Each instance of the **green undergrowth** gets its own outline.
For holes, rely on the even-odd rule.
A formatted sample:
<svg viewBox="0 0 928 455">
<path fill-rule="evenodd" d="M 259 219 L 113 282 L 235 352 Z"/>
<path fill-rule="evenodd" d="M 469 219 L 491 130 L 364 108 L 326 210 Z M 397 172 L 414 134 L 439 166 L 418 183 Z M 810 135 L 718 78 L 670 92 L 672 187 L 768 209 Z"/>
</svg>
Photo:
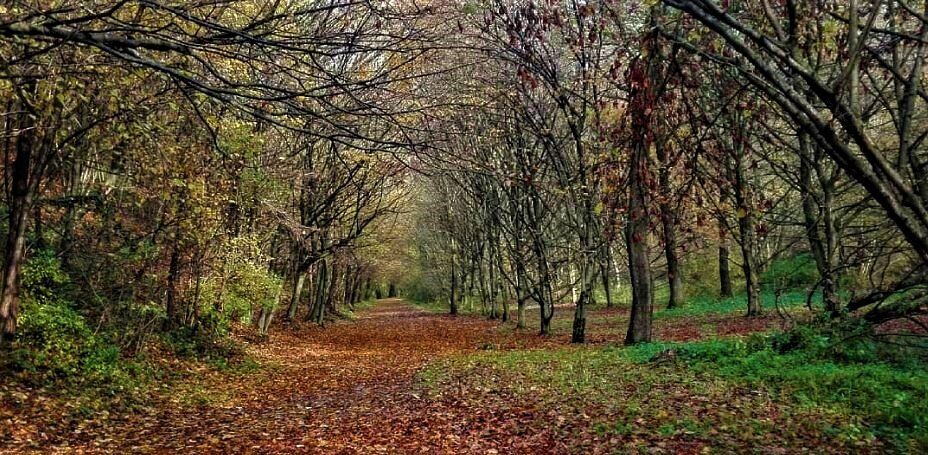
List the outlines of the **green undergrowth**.
<svg viewBox="0 0 928 455">
<path fill-rule="evenodd" d="M 20 322 L 15 339 L 0 351 L 0 375 L 4 383 L 0 391 L 0 399 L 25 406 L 30 399 L 55 398 L 77 412 L 90 414 L 120 408 L 135 408 L 149 403 L 155 390 L 175 381 L 189 379 L 176 372 L 206 368 L 232 374 L 246 374 L 258 369 L 258 365 L 246 356 L 241 344 L 222 333 L 201 328 L 181 327 L 155 334 L 152 328 L 163 326 L 164 315 L 157 312 L 133 313 L 148 323 L 136 325 L 127 324 L 126 314 L 89 315 L 85 310 L 80 295 L 54 255 L 40 251 L 25 264 L 21 280 L 23 291 Z M 185 364 L 190 368 L 177 368 L 179 363 Z"/>
<path fill-rule="evenodd" d="M 578 401 L 583 409 L 601 409 L 605 416 L 594 424 L 599 432 L 625 434 L 644 432 L 645 439 L 677 431 L 714 441 L 730 437 L 745 443 L 744 437 L 763 439 L 762 432 L 777 432 L 782 435 L 813 429 L 819 437 L 852 447 L 882 443 L 901 453 L 924 453 L 928 448 L 928 377 L 923 350 L 904 351 L 863 338 L 843 339 L 846 331 L 830 332 L 819 329 L 803 328 L 783 333 L 685 343 L 653 343 L 631 347 L 580 348 L 480 353 L 451 359 L 430 365 L 418 375 L 424 387 L 438 394 L 465 383 L 483 390 L 506 390 L 521 396 L 545 396 L 548 404 L 556 406 Z M 766 416 L 739 407 L 774 407 L 783 421 L 772 424 Z M 707 428 L 723 429 L 720 434 L 709 434 Z M 736 410 L 718 410 L 737 402 Z M 741 431 L 755 436 L 738 436 Z"/>
<path fill-rule="evenodd" d="M 54 255 L 39 253 L 24 266 L 21 281 L 25 294 L 22 300 L 22 312 L 17 337 L 11 345 L 5 346 L 0 361 L 0 370 L 8 376 L 11 384 L 16 383 L 26 387 L 85 397 L 87 403 L 101 403 L 117 396 L 120 403 L 128 404 L 137 401 L 144 395 L 141 391 L 149 384 L 158 379 L 159 373 L 144 354 L 126 357 L 117 341 L 119 333 L 92 323 L 80 312 L 70 297 L 71 283 Z"/>
<path fill-rule="evenodd" d="M 355 320 L 359 318 L 359 314 L 370 309 L 377 303 L 377 299 L 368 299 L 354 304 L 352 308 L 347 308 L 342 311 L 342 316 L 349 320 Z"/>
<path fill-rule="evenodd" d="M 662 309 L 655 312 L 655 318 L 677 318 L 715 314 L 745 313 L 747 308 L 747 296 L 743 294 L 724 299 L 708 296 L 698 296 L 688 299 L 684 305 L 671 309 Z M 808 303 L 809 299 L 806 291 L 796 291 L 784 292 L 777 297 L 775 292 L 767 290 L 761 293 L 762 309 L 766 312 L 776 312 L 778 307 L 783 311 L 803 307 Z M 820 294 L 813 294 L 811 302 L 814 306 L 821 303 Z"/>
<path fill-rule="evenodd" d="M 443 300 L 439 301 L 430 300 L 426 301 L 414 300 L 406 300 L 419 308 L 432 313 L 441 314 L 450 314 L 450 308 L 448 302 Z M 471 302 L 472 303 L 459 305 L 458 310 L 458 315 L 481 315 L 481 308 L 479 303 Z"/>
</svg>

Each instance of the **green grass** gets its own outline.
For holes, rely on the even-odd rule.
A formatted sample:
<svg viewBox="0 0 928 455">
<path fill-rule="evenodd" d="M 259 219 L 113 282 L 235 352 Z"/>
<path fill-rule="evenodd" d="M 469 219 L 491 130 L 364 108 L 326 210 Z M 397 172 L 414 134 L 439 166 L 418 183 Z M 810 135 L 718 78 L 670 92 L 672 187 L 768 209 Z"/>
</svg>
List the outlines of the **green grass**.
<svg viewBox="0 0 928 455">
<path fill-rule="evenodd" d="M 730 298 L 720 299 L 714 297 L 698 296 L 688 299 L 684 305 L 671 309 L 662 309 L 655 312 L 655 318 L 676 318 L 707 315 L 712 314 L 745 313 L 747 308 L 747 295 L 741 294 Z M 781 294 L 778 306 L 782 309 L 787 309 L 805 306 L 808 298 L 805 291 L 792 291 Z M 776 311 L 776 297 L 772 291 L 765 291 L 761 293 L 762 308 L 764 312 Z M 812 304 L 817 305 L 821 303 L 820 293 L 812 296 Z"/>
<path fill-rule="evenodd" d="M 426 311 L 438 314 L 450 314 L 450 309 L 449 304 L 447 300 L 433 301 L 424 301 L 408 300 L 407 301 Z M 465 315 L 481 315 L 481 306 L 479 302 L 479 297 L 471 296 L 469 302 L 459 304 L 458 310 L 458 314 Z"/>
<path fill-rule="evenodd" d="M 796 405 L 811 408 L 825 408 L 859 418 L 866 426 L 860 430 L 882 437 L 901 449 L 928 450 L 928 370 L 924 364 L 910 357 L 905 362 L 880 357 L 877 346 L 865 341 L 847 344 L 835 344 L 825 337 L 820 337 L 818 346 L 806 346 L 786 352 L 778 352 L 778 348 L 789 335 L 779 334 L 764 337 L 756 336 L 751 339 L 712 340 L 698 343 L 644 345 L 627 350 L 626 355 L 640 365 L 645 365 L 661 350 L 672 349 L 683 362 L 684 367 L 699 374 L 710 374 L 727 380 L 744 384 L 759 384 L 779 395 L 791 399 Z"/>
<path fill-rule="evenodd" d="M 373 299 L 364 300 L 353 305 L 353 309 L 345 307 L 342 311 L 342 316 L 350 320 L 357 320 L 358 314 L 370 309 L 377 303 L 377 299 Z"/>
<path fill-rule="evenodd" d="M 446 360 L 429 366 L 418 375 L 423 385 L 432 392 L 460 388 L 460 384 L 492 394 L 510 392 L 521 397 L 544 396 L 544 406 L 563 407 L 577 406 L 588 411 L 599 409 L 602 417 L 594 420 L 595 433 L 652 439 L 670 436 L 710 439 L 724 448 L 760 443 L 783 436 L 777 445 L 806 444 L 801 438 L 819 438 L 815 444 L 838 444 L 849 449 L 882 441 L 901 453 L 924 453 L 928 446 L 928 370 L 921 361 L 900 362 L 880 356 L 879 349 L 865 342 L 835 345 L 830 338 L 807 331 L 803 342 L 796 346 L 794 334 L 757 335 L 747 338 L 720 339 L 691 343 L 654 343 L 632 347 L 581 348 L 571 347 L 531 351 L 485 352 Z M 653 362 L 659 352 L 673 350 L 673 360 Z M 773 421 L 766 414 L 772 405 L 778 418 Z M 708 436 L 710 427 L 722 432 Z"/>
</svg>

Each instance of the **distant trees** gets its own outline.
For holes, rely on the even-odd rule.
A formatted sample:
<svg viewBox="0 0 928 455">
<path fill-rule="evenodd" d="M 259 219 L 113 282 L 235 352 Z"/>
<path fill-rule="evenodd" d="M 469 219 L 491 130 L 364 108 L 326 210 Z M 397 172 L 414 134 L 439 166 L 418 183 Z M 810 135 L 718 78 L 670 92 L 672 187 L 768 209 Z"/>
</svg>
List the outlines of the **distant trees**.
<svg viewBox="0 0 928 455">
<path fill-rule="evenodd" d="M 924 97 L 919 88 L 923 71 L 925 20 L 921 7 L 901 0 L 877 3 L 725 2 L 668 0 L 647 8 L 621 8 L 612 2 L 488 2 L 479 9 L 458 10 L 460 44 L 475 51 L 469 63 L 481 69 L 477 84 L 488 101 L 467 106 L 484 114 L 462 116 L 456 134 L 468 135 L 465 147 L 439 147 L 425 168 L 459 191 L 455 226 L 468 233 L 502 228 L 499 268 L 520 308 L 528 299 L 542 304 L 542 333 L 547 333 L 545 306 L 570 296 L 575 309 L 573 341 L 584 341 L 584 310 L 598 292 L 612 299 L 611 278 L 623 278 L 612 272 L 615 232 L 624 232 L 632 306 L 627 343 L 649 340 L 654 294 L 666 295 L 669 308 L 684 302 L 689 251 L 713 248 L 718 293 L 729 297 L 744 286 L 747 316 L 762 314 L 766 294 L 796 284 L 771 272 L 771 265 L 790 257 L 808 257 L 820 279 L 807 289 L 810 301 L 820 292 L 823 312 L 835 318 L 871 305 L 868 319 L 877 320 L 921 310 L 925 260 L 920 176 Z M 454 240 L 456 258 L 472 247 L 484 251 L 497 237 L 491 235 L 473 247 L 461 239 Z M 552 298 L 526 291 L 546 282 Z M 880 303 L 888 295 L 910 296 L 888 307 Z M 462 204 L 468 195 L 480 204 Z"/>
</svg>

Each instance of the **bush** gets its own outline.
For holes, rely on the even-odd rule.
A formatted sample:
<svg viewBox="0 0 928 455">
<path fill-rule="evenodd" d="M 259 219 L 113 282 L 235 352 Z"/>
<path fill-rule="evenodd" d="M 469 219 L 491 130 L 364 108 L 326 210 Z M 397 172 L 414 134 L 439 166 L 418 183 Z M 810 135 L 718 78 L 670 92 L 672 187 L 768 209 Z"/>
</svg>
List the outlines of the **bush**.
<svg viewBox="0 0 928 455">
<path fill-rule="evenodd" d="M 65 294 L 68 290 L 70 280 L 67 274 L 62 270 L 60 262 L 52 251 L 39 251 L 23 265 L 20 280 L 21 288 L 26 298 L 40 304 L 63 301 Z"/>
<path fill-rule="evenodd" d="M 244 356 L 244 351 L 240 345 L 227 337 L 217 335 L 213 332 L 206 331 L 191 327 L 180 327 L 165 334 L 163 339 L 171 349 L 179 356 L 208 360 L 225 360 L 236 359 Z"/>
<path fill-rule="evenodd" d="M 27 297 L 23 302 L 23 310 L 18 333 L 17 348 L 14 353 L 14 364 L 21 369 L 59 376 L 75 374 L 79 372 L 81 359 L 86 351 L 95 344 L 93 333 L 86 324 L 85 319 L 65 302 L 39 303 Z"/>
<path fill-rule="evenodd" d="M 802 253 L 794 256 L 774 261 L 770 264 L 761 277 L 761 281 L 767 288 L 782 289 L 795 289 L 810 288 L 816 285 L 820 278 L 816 266 L 815 262 L 811 255 L 807 253 Z"/>
<path fill-rule="evenodd" d="M 68 275 L 62 271 L 58 260 L 50 253 L 38 253 L 24 265 L 21 277 L 23 295 L 20 323 L 8 366 L 17 371 L 25 373 L 24 379 L 35 383 L 64 381 L 68 383 L 110 389 L 122 389 L 136 378 L 135 364 L 123 360 L 120 348 L 108 338 L 106 333 L 93 330 L 68 297 L 70 282 Z"/>
<path fill-rule="evenodd" d="M 245 237 L 230 240 L 223 248 L 227 257 L 224 269 L 204 280 L 201 290 L 199 328 L 205 332 L 208 337 L 221 337 L 227 334 L 233 322 L 249 323 L 254 312 L 261 308 L 273 310 L 278 306 L 283 280 L 266 266 L 269 260 L 261 251 L 256 239 Z"/>
</svg>

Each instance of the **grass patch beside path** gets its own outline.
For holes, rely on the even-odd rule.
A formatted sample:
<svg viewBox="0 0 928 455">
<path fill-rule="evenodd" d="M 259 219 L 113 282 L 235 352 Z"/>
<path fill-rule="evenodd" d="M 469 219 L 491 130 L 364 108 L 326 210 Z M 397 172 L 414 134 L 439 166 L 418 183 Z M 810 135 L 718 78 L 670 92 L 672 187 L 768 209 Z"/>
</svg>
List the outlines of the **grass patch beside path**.
<svg viewBox="0 0 928 455">
<path fill-rule="evenodd" d="M 745 313 L 747 308 L 747 295 L 741 294 L 721 300 L 715 297 L 698 296 L 688 299 L 684 305 L 671 309 L 662 309 L 655 312 L 656 319 L 698 316 L 713 314 L 730 314 Z M 793 291 L 784 293 L 780 296 L 778 305 L 774 291 L 765 291 L 761 294 L 762 308 L 764 312 L 777 312 L 777 304 L 782 311 L 804 307 L 807 303 L 807 294 L 803 291 Z M 812 304 L 817 305 L 821 303 L 820 293 L 812 296 Z"/>
<path fill-rule="evenodd" d="M 647 448 L 661 441 L 675 447 L 700 447 L 727 451 L 755 447 L 765 451 L 809 449 L 815 452 L 882 451 L 888 448 L 900 453 L 924 453 L 928 448 L 928 373 L 923 365 L 897 365 L 874 361 L 835 360 L 811 348 L 779 353 L 775 336 L 675 344 L 648 344 L 635 347 L 579 348 L 483 353 L 455 358 L 430 365 L 419 374 L 422 385 L 436 396 L 509 395 L 581 421 L 581 426 L 563 434 L 581 446 L 587 440 L 595 440 L 594 446 L 613 444 L 626 450 L 630 447 Z"/>
</svg>

